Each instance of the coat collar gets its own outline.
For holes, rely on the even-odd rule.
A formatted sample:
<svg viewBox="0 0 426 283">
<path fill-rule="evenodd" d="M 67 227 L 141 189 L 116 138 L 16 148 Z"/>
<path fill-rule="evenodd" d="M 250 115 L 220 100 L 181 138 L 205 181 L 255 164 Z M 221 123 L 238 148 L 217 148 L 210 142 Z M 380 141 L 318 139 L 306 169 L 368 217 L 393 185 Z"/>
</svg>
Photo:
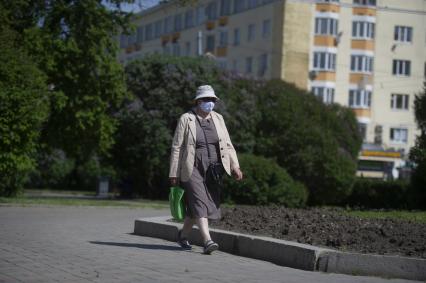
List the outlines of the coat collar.
<svg viewBox="0 0 426 283">
<path fill-rule="evenodd" d="M 193 110 L 189 111 L 189 121 L 190 119 L 189 125 L 189 129 L 194 139 L 195 142 L 196 140 L 196 124 L 197 118 L 193 111 L 195 111 L 196 110 Z M 212 119 L 215 126 L 218 127 L 219 123 L 218 117 L 216 112 L 212 110 L 211 115 Z"/>
</svg>

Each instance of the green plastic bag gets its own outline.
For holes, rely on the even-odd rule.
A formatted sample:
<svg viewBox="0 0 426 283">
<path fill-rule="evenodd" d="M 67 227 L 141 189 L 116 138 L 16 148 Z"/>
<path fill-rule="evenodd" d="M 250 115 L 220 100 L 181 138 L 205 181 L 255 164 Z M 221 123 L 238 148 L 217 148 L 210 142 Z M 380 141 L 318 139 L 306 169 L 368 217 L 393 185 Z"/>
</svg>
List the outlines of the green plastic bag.
<svg viewBox="0 0 426 283">
<path fill-rule="evenodd" d="M 169 199 L 171 213 L 174 219 L 179 220 L 183 220 L 185 217 L 185 208 L 183 196 L 184 195 L 184 191 L 181 187 L 175 186 L 170 188 Z"/>
</svg>

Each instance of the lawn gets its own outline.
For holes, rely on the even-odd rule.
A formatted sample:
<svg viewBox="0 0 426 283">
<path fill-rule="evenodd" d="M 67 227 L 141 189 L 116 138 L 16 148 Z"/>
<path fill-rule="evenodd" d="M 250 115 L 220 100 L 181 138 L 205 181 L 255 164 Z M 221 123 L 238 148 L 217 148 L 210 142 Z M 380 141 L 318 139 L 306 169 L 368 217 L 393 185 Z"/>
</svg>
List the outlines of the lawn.
<svg viewBox="0 0 426 283">
<path fill-rule="evenodd" d="M 349 210 L 344 213 L 354 216 L 367 219 L 369 218 L 373 219 L 383 219 L 388 218 L 405 220 L 409 220 L 415 222 L 422 223 L 426 223 L 426 211 L 414 211 L 394 210 Z"/>
<path fill-rule="evenodd" d="M 10 205 L 29 206 L 34 205 L 61 206 L 86 206 L 109 207 L 145 208 L 164 209 L 168 208 L 169 206 L 167 201 L 163 201 L 143 199 L 130 199 L 132 200 L 115 199 L 111 194 L 109 198 L 96 198 L 95 193 L 90 191 L 67 191 L 45 190 L 26 190 L 22 196 L 9 198 L 10 197 L 0 197 L 0 205 Z"/>
</svg>

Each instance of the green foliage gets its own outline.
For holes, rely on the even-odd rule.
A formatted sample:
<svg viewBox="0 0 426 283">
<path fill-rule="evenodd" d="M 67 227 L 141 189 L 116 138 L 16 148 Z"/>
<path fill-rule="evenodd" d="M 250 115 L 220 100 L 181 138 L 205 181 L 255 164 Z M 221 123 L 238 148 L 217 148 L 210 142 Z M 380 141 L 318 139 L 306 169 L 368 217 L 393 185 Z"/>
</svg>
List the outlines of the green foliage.
<svg viewBox="0 0 426 283">
<path fill-rule="evenodd" d="M 118 115 L 120 123 L 111 160 L 124 182 L 124 187 L 133 186 L 133 191 L 127 194 L 136 194 L 151 198 L 166 197 L 168 193 L 168 176 L 170 147 L 173 133 L 179 116 L 189 110 L 193 104 L 193 100 L 196 89 L 199 85 L 209 83 L 219 90 L 218 79 L 220 72 L 211 61 L 199 58 L 183 58 L 159 55 L 154 55 L 143 58 L 145 60 L 132 62 L 126 68 L 128 90 L 134 95 L 134 100 L 129 102 L 126 109 Z"/>
<path fill-rule="evenodd" d="M 0 134 L 0 195 L 7 196 L 12 196 L 18 194 L 26 179 L 27 174 L 34 166 L 34 155 L 39 136 L 39 132 L 48 114 L 48 93 L 45 76 L 37 67 L 34 63 L 32 58 L 23 50 L 19 44 L 19 35 L 13 31 L 3 26 L 0 30 Z"/>
<path fill-rule="evenodd" d="M 262 117 L 257 129 L 258 135 L 255 152 L 267 157 L 276 158 L 278 164 L 286 169 L 292 177 L 304 183 L 310 191 L 309 198 L 310 204 L 333 204 L 349 195 L 355 175 L 357 155 L 361 144 L 361 139 L 358 134 L 355 118 L 349 109 L 336 105 L 326 106 L 311 94 L 300 90 L 293 86 L 278 80 L 271 80 L 259 89 L 258 104 Z"/>
<path fill-rule="evenodd" d="M 239 182 L 226 177 L 223 192 L 223 197 L 226 201 L 244 204 L 259 205 L 274 203 L 290 207 L 304 207 L 308 196 L 308 192 L 304 185 L 293 180 L 286 170 L 277 165 L 273 160 L 250 154 L 239 154 L 240 166 L 245 175 L 244 181 Z"/>
<path fill-rule="evenodd" d="M 61 148 L 80 165 L 96 153 L 105 154 L 114 142 L 112 136 L 116 127 L 115 119 L 109 114 L 119 106 L 126 94 L 124 75 L 121 65 L 116 61 L 117 43 L 113 37 L 121 26 L 125 25 L 126 16 L 118 11 L 109 10 L 99 1 L 93 0 L 85 1 L 45 1 L 37 7 L 43 12 L 43 20 L 37 25 L 26 31 L 29 50 L 40 58 L 40 66 L 49 78 L 49 82 L 54 86 L 55 90 L 62 92 L 66 98 L 58 107 L 52 107 L 49 121 L 43 132 L 43 139 L 54 148 Z"/>
<path fill-rule="evenodd" d="M 417 137 L 415 146 L 411 149 L 410 154 L 410 159 L 414 162 L 416 166 L 413 172 L 411 179 L 411 189 L 413 193 L 415 202 L 418 207 L 426 208 L 426 83 L 425 81 L 423 93 L 416 95 L 414 103 L 415 115 L 418 126 L 420 130 L 420 135 Z"/>
<path fill-rule="evenodd" d="M 404 209 L 413 208 L 412 205 L 410 192 L 408 183 L 404 181 L 392 181 L 374 180 L 359 178 L 357 178 L 354 184 L 353 190 L 349 197 L 342 204 L 348 205 L 353 207 L 372 208 L 383 208 Z"/>
<path fill-rule="evenodd" d="M 125 112 L 120 116 L 120 124 L 116 136 L 116 143 L 113 149 L 113 163 L 117 169 L 121 178 L 131 183 L 135 189 L 131 194 L 136 194 L 151 198 L 166 197 L 168 191 L 159 189 L 164 188 L 168 185 L 168 163 L 170 150 L 171 136 L 171 131 L 166 127 L 165 122 L 160 116 L 150 113 L 143 109 L 133 111 Z"/>
<path fill-rule="evenodd" d="M 69 184 L 67 184 L 67 176 L 71 174 L 75 166 L 74 160 L 68 159 L 63 151 L 59 150 L 38 150 L 36 159 L 37 163 L 36 169 L 31 172 L 29 183 L 30 183 L 32 188 L 54 188 L 59 189 L 70 188 Z"/>
</svg>

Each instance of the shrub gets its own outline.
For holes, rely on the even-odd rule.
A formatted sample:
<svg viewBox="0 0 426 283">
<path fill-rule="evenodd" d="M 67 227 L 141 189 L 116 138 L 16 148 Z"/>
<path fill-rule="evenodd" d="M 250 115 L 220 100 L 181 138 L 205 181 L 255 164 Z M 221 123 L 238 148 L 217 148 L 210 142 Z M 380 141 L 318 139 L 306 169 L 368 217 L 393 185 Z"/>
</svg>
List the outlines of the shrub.
<svg viewBox="0 0 426 283">
<path fill-rule="evenodd" d="M 411 187 L 410 191 L 413 197 L 413 205 L 422 208 L 426 208 L 426 83 L 425 81 L 423 92 L 415 96 L 414 106 L 416 121 L 420 130 L 420 134 L 421 135 L 417 136 L 415 146 L 411 149 L 410 154 L 410 158 L 416 165 L 411 178 Z"/>
<path fill-rule="evenodd" d="M 404 181 L 388 181 L 357 178 L 354 185 L 351 195 L 346 199 L 345 204 L 353 207 L 372 208 L 383 208 L 404 209 L 411 208 L 409 192 L 409 184 Z"/>
<path fill-rule="evenodd" d="M 271 80 L 259 89 L 258 103 L 262 117 L 257 130 L 258 134 L 255 153 L 268 157 L 274 157 L 279 165 L 287 170 L 293 178 L 305 184 L 309 190 L 309 204 L 336 204 L 347 197 L 350 193 L 356 170 L 357 155 L 361 145 L 361 140 L 358 133 L 356 120 L 351 110 L 337 105 L 325 105 L 311 94 L 299 89 L 294 86 L 278 80 Z"/>
<path fill-rule="evenodd" d="M 275 161 L 262 157 L 249 154 L 239 154 L 240 166 L 244 174 L 244 180 L 239 182 L 227 177 L 224 182 L 223 197 L 225 201 L 243 204 L 261 205 L 273 203 L 284 205 L 288 207 L 301 207 L 305 205 L 307 198 L 307 191 L 303 184 L 293 180 L 286 170 L 277 165 Z"/>
</svg>

